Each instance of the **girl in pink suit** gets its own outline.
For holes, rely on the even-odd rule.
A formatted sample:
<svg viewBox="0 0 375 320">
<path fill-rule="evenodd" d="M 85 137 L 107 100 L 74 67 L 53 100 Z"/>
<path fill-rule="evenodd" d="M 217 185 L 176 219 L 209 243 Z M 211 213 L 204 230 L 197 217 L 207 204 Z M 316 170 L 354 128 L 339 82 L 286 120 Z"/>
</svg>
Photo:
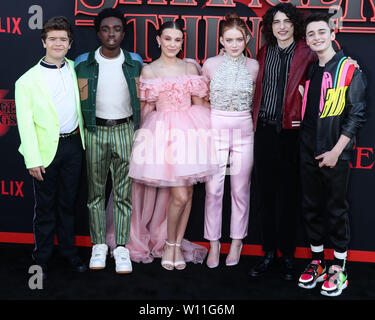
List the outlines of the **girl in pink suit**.
<svg viewBox="0 0 375 320">
<path fill-rule="evenodd" d="M 253 163 L 253 133 L 251 111 L 255 82 L 259 67 L 256 60 L 245 57 L 243 52 L 249 39 L 249 35 L 245 23 L 235 14 L 227 14 L 223 23 L 221 31 L 220 42 L 224 47 L 226 53 L 207 59 L 202 68 L 203 75 L 208 76 L 210 83 L 211 123 L 219 161 L 219 172 L 206 185 L 204 237 L 210 241 L 210 250 L 207 260 L 207 266 L 211 268 L 217 267 L 219 263 L 222 216 L 222 204 L 228 157 L 230 165 L 231 197 L 232 201 L 230 233 L 232 241 L 229 253 L 226 259 L 226 266 L 236 265 L 239 261 L 242 248 L 242 239 L 247 235 L 249 215 L 250 199 L 250 180 Z"/>
<path fill-rule="evenodd" d="M 154 228 L 160 227 L 159 236 L 166 229 L 166 238 L 162 254 L 162 266 L 168 270 L 176 269 L 181 270 L 186 266 L 186 258 L 181 247 L 191 208 L 193 184 L 207 181 L 217 170 L 215 150 L 209 140 L 210 118 L 209 108 L 201 106 L 205 103 L 203 99 L 207 94 L 207 83 L 203 77 L 199 75 L 195 65 L 182 60 L 176 57 L 182 47 L 183 39 L 183 33 L 182 28 L 178 23 L 170 21 L 165 23 L 161 26 L 157 40 L 161 50 L 161 57 L 143 68 L 140 80 L 140 97 L 142 110 L 149 110 L 148 114 L 144 119 L 142 126 L 136 133 L 129 170 L 129 176 L 133 178 L 136 187 L 140 185 L 162 188 L 167 188 L 169 196 L 166 221 L 161 219 Z M 137 214 L 136 209 L 143 205 L 137 201 L 143 201 L 133 192 L 135 209 L 132 214 Z M 137 245 L 133 242 L 128 246 L 132 253 L 132 245 Z M 156 196 L 151 189 L 152 197 Z M 166 228 L 161 225 L 166 222 Z"/>
</svg>

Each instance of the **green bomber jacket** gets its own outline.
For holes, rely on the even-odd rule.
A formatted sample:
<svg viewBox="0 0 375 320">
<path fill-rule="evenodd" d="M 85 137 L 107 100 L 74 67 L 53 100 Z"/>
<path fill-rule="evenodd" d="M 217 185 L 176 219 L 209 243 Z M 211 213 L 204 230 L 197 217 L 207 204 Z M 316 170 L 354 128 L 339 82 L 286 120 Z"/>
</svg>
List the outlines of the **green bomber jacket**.
<svg viewBox="0 0 375 320">
<path fill-rule="evenodd" d="M 85 127 L 90 131 L 94 130 L 96 126 L 96 94 L 98 79 L 99 65 L 95 58 L 95 51 L 91 51 L 78 56 L 75 61 L 75 68 L 78 80 L 81 104 L 81 108 L 83 115 Z M 134 128 L 139 129 L 140 119 L 139 83 L 139 78 L 143 63 L 142 58 L 137 54 L 123 50 L 125 58 L 123 65 L 123 71 L 128 87 L 131 100 L 131 106 L 133 113 Z"/>
</svg>

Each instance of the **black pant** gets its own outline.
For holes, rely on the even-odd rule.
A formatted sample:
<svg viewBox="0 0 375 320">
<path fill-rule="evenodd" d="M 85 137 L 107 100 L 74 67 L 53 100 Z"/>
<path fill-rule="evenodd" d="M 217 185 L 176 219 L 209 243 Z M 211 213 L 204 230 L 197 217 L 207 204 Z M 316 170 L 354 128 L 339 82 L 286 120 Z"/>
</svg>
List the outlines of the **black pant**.
<svg viewBox="0 0 375 320">
<path fill-rule="evenodd" d="M 293 256 L 295 251 L 297 214 L 300 212 L 300 190 L 299 167 L 298 159 L 299 153 L 299 130 L 283 130 L 279 133 L 276 132 L 275 126 L 265 124 L 260 122 L 255 133 L 254 148 L 254 172 L 256 185 L 254 187 L 257 206 L 257 210 L 260 215 L 262 226 L 262 243 L 264 251 L 274 251 L 279 249 L 284 256 Z"/>
<path fill-rule="evenodd" d="M 314 154 L 315 146 L 314 132 L 304 128 L 301 132 L 301 147 L 300 147 L 302 194 L 302 203 L 304 223 L 309 241 L 311 245 L 316 246 L 324 245 L 326 233 L 336 252 L 347 252 L 350 237 L 349 216 L 348 218 L 349 206 L 347 199 L 347 193 L 350 169 L 349 160 L 339 160 L 334 168 L 324 167 L 320 168 Z"/>
<path fill-rule="evenodd" d="M 46 172 L 43 176 L 44 181 L 33 180 L 35 200 L 34 214 L 34 218 L 33 222 L 34 226 L 35 247 L 33 253 L 33 259 L 38 264 L 42 264 L 47 262 L 52 254 L 55 234 L 57 234 L 57 238 L 61 254 L 68 259 L 74 258 L 77 253 L 74 245 L 75 231 L 74 233 L 75 221 L 75 202 L 77 195 L 80 182 L 83 152 L 79 133 L 65 138 L 60 138 L 56 154 L 51 164 L 46 168 Z"/>
</svg>

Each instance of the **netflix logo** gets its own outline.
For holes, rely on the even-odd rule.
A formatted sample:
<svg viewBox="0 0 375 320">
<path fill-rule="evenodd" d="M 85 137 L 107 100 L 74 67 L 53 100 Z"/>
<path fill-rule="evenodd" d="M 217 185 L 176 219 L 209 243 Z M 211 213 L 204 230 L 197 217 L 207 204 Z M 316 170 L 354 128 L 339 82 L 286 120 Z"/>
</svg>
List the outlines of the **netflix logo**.
<svg viewBox="0 0 375 320">
<path fill-rule="evenodd" d="M 20 17 L 0 17 L 0 33 L 16 34 L 21 35 L 20 25 L 21 19 Z"/>
<path fill-rule="evenodd" d="M 14 180 L 8 181 L 4 180 L 0 180 L 0 195 L 5 196 L 21 197 L 23 198 L 24 196 L 22 188 L 24 183 L 24 181 L 12 181 Z"/>
</svg>

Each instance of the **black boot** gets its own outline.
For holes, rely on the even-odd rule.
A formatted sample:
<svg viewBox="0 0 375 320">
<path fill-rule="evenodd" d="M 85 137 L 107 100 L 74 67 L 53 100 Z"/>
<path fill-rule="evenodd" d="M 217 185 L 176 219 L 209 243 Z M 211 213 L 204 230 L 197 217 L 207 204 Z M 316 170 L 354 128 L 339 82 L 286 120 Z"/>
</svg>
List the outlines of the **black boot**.
<svg viewBox="0 0 375 320">
<path fill-rule="evenodd" d="M 284 279 L 288 281 L 293 280 L 295 275 L 294 270 L 294 262 L 292 257 L 287 256 L 283 256 L 281 259 L 282 276 L 283 278 Z"/>
<path fill-rule="evenodd" d="M 78 256 L 76 256 L 72 258 L 68 258 L 67 261 L 68 264 L 72 270 L 79 273 L 83 273 L 83 272 L 87 271 L 87 267 Z"/>
<path fill-rule="evenodd" d="M 274 250 L 269 252 L 265 252 L 265 254 L 263 258 L 250 270 L 249 275 L 255 277 L 259 276 L 262 274 L 268 271 L 273 263 L 276 257 Z"/>
</svg>

